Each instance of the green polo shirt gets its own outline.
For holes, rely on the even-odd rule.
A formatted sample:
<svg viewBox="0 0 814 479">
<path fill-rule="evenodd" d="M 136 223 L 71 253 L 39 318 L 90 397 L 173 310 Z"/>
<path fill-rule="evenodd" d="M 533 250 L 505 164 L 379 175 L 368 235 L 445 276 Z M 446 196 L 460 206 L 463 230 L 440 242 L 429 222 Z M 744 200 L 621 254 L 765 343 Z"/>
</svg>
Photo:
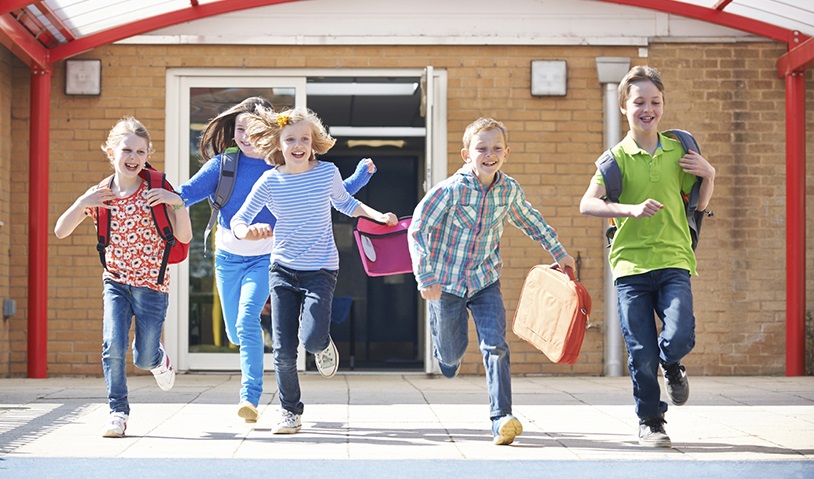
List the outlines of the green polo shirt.
<svg viewBox="0 0 814 479">
<path fill-rule="evenodd" d="M 623 184 L 620 204 L 639 204 L 651 197 L 665 206 L 653 216 L 646 218 L 616 218 L 617 229 L 609 254 L 614 279 L 666 268 L 684 269 L 696 276 L 696 258 L 691 246 L 691 239 L 681 192 L 689 193 L 696 179 L 694 175 L 686 174 L 679 165 L 678 160 L 685 154 L 680 142 L 659 134 L 660 144 L 653 156 L 641 149 L 631 137 L 627 136 L 612 149 L 621 171 Z M 592 181 L 604 186 L 602 175 L 598 170 Z"/>
</svg>

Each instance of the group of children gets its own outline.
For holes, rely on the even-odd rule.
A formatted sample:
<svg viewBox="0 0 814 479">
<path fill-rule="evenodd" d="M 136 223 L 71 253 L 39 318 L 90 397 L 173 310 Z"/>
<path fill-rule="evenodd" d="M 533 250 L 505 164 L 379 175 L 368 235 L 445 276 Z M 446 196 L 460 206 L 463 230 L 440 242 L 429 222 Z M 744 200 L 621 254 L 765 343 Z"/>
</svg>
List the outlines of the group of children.
<svg viewBox="0 0 814 479">
<path fill-rule="evenodd" d="M 98 208 L 108 208 L 112 215 L 110 244 L 105 250 L 103 347 L 102 360 L 111 414 L 102 434 L 107 437 L 123 437 L 130 412 L 125 375 L 125 358 L 131 321 L 135 315 L 134 361 L 137 368 L 151 370 L 163 391 L 172 388 L 175 372 L 159 339 L 167 308 L 167 282 L 156 283 L 164 242 L 155 232 L 149 217 L 152 206 L 167 205 L 177 241 L 189 242 L 193 235 L 186 206 L 214 196 L 219 175 L 221 157 L 229 146 L 239 147 L 237 176 L 231 197 L 218 211 L 215 267 L 228 339 L 239 346 L 242 378 L 237 414 L 247 422 L 256 422 L 263 383 L 263 337 L 259 315 L 270 294 L 271 300 L 273 353 L 281 415 L 271 432 L 289 435 L 300 431 L 303 406 L 296 364 L 299 341 L 314 356 L 319 373 L 330 378 L 338 369 L 339 357 L 330 335 L 330 315 L 339 262 L 331 225 L 331 207 L 351 217 L 364 216 L 389 225 L 397 223 L 395 214 L 378 212 L 351 196 L 369 181 L 376 168 L 370 159 L 362 159 L 353 175 L 344 182 L 334 164 L 316 160 L 335 144 L 318 117 L 307 109 L 277 111 L 263 98 L 249 98 L 214 118 L 204 131 L 199 144 L 205 165 L 175 192 L 147 187 L 139 176 L 153 150 L 147 130 L 136 119 L 126 118 L 115 124 L 102 148 L 115 170 L 110 186 L 93 186 L 58 219 L 54 234 L 65 238 L 89 215 L 96 221 Z M 619 203 L 607 202 L 602 176 L 597 172 L 580 203 L 581 214 L 617 219 L 618 231 L 609 252 L 619 299 L 620 321 L 627 347 L 639 428 L 639 443 L 646 446 L 671 447 L 663 426 L 667 404 L 659 399 L 658 367 L 663 369 L 668 397 L 674 405 L 684 404 L 690 393 L 685 369 L 680 360 L 694 347 L 694 320 L 689 276 L 697 273 L 680 193 L 688 191 L 696 178 L 703 178 L 698 209 L 705 210 L 713 191 L 715 169 L 697 152 L 684 150 L 679 143 L 659 133 L 665 90 L 657 71 L 648 67 L 634 67 L 619 85 L 620 108 L 631 130 L 612 151 L 622 171 L 624 190 Z M 468 343 L 468 317 L 473 318 L 485 367 L 494 444 L 510 445 L 524 428 L 512 412 L 511 378 L 506 313 L 500 285 L 500 240 L 506 219 L 548 250 L 561 267 L 576 265 L 542 215 L 527 200 L 518 182 L 500 170 L 509 158 L 508 133 L 502 122 L 482 117 L 466 127 L 461 154 L 464 164 L 454 175 L 434 186 L 416 206 L 407 238 L 418 288 L 429 307 L 433 352 L 443 376 L 455 378 Z M 653 314 L 663 323 L 659 331 Z"/>
</svg>

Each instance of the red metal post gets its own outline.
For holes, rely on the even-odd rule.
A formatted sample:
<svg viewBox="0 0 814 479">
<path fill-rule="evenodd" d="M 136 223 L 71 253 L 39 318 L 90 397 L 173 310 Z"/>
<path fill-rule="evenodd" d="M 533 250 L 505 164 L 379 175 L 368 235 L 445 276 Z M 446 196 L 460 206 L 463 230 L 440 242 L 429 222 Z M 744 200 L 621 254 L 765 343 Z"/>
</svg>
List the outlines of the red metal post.
<svg viewBox="0 0 814 479">
<path fill-rule="evenodd" d="M 786 75 L 786 207 L 786 273 L 787 301 L 786 324 L 786 376 L 805 376 L 805 270 L 806 252 L 805 247 L 806 225 L 805 200 L 805 161 L 806 157 L 805 128 L 805 72 L 796 71 Z"/>
<path fill-rule="evenodd" d="M 50 102 L 51 72 L 34 66 L 31 73 L 30 116 L 29 174 L 29 212 L 28 325 L 28 378 L 47 378 L 47 361 L 48 245 L 49 158 Z"/>
</svg>

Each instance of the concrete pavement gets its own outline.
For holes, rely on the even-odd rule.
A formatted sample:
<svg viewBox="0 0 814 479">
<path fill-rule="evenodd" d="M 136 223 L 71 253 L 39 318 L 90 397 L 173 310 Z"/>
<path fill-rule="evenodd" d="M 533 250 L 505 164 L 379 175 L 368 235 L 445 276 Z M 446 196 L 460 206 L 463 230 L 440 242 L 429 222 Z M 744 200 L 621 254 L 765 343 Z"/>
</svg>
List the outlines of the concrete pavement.
<svg viewBox="0 0 814 479">
<path fill-rule="evenodd" d="M 582 377 L 517 377 L 513 379 L 514 412 L 526 429 L 512 446 L 492 446 L 484 377 L 463 376 L 451 380 L 419 374 L 344 374 L 327 380 L 313 373 L 300 375 L 305 405 L 302 432 L 291 436 L 270 434 L 277 417 L 276 387 L 273 374 L 266 376 L 258 423 L 248 425 L 236 416 L 240 375 L 223 374 L 179 374 L 172 392 L 161 392 L 150 375 L 129 377 L 131 412 L 125 439 L 101 438 L 100 431 L 108 412 L 103 378 L 0 379 L 0 477 L 54 477 L 244 477 L 253 473 L 289 478 L 318 476 L 327 472 L 333 477 L 411 477 L 421 474 L 467 477 L 513 476 L 526 477 L 615 477 L 814 478 L 814 377 L 690 377 L 691 395 L 687 405 L 668 410 L 666 429 L 673 442 L 673 449 L 649 449 L 638 446 L 629 378 Z"/>
</svg>

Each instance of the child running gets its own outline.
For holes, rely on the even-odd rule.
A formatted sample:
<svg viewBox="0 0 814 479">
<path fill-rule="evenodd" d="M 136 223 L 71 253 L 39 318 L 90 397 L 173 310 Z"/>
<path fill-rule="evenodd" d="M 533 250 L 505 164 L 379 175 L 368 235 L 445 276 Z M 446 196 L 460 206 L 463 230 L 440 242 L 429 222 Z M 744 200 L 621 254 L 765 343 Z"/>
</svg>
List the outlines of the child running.
<svg viewBox="0 0 814 479">
<path fill-rule="evenodd" d="M 509 445 L 522 433 L 522 424 L 512 414 L 510 353 L 506 338 L 506 314 L 500 284 L 501 265 L 500 240 L 506 219 L 549 251 L 561 267 L 575 267 L 575 260 L 568 255 L 542 216 L 526 199 L 523 191 L 517 181 L 500 171 L 510 154 L 506 128 L 502 123 L 490 118 L 479 118 L 465 129 L 461 154 L 465 165 L 452 176 L 433 187 L 419 203 L 414 212 L 408 238 L 417 285 L 422 297 L 429 301 L 430 325 L 434 348 L 433 352 L 443 375 L 448 378 L 456 377 L 468 343 L 468 310 L 472 314 L 485 367 L 494 445 Z"/>
<path fill-rule="evenodd" d="M 266 108 L 258 108 L 248 121 L 247 135 L 256 152 L 277 168 L 264 173 L 253 187 L 245 203 L 237 212 L 230 223 L 231 230 L 237 239 L 259 239 L 273 233 L 274 240 L 269 271 L 275 371 L 281 407 L 281 417 L 271 431 L 276 434 L 292 434 L 301 430 L 301 416 L 304 410 L 296 366 L 298 345 L 301 338 L 306 351 L 314 354 L 318 372 L 325 377 L 332 377 L 338 369 L 338 353 L 330 335 L 330 316 L 339 263 L 331 222 L 331 206 L 350 217 L 364 216 L 391 225 L 397 222 L 395 214 L 378 212 L 353 198 L 343 186 L 339 172 L 334 164 L 317 160 L 315 156 L 326 153 L 335 143 L 317 116 L 311 110 L 297 109 L 276 113 Z M 265 206 L 276 217 L 276 225 L 252 223 Z"/>
<path fill-rule="evenodd" d="M 250 97 L 225 111 L 210 121 L 203 131 L 200 140 L 200 153 L 205 163 L 196 174 L 179 188 L 179 193 L 186 205 L 193 205 L 205 199 L 213 201 L 219 180 L 222 156 L 229 147 L 237 146 L 237 166 L 233 189 L 227 201 L 218 210 L 215 240 L 215 276 L 227 337 L 231 343 L 240 346 L 241 386 L 236 414 L 250 424 L 256 422 L 259 415 L 258 407 L 263 388 L 263 363 L 264 347 L 261 313 L 269 297 L 269 258 L 274 242 L 272 233 L 276 220 L 267 208 L 262 208 L 249 226 L 248 237 L 257 241 L 237 241 L 230 228 L 230 222 L 237 211 L 244 203 L 252 187 L 262 175 L 275 167 L 263 160 L 248 140 L 246 132 L 248 118 L 260 107 L 272 111 L 272 105 L 263 97 Z M 362 159 L 354 174 L 343 183 L 346 189 L 354 193 L 367 184 L 375 169 L 371 159 Z"/>
<path fill-rule="evenodd" d="M 133 349 L 135 367 L 152 372 L 159 387 L 168 392 L 174 385 L 175 371 L 160 340 L 168 303 L 169 272 L 161 285 L 157 281 L 166 243 L 156 232 L 151 208 L 163 204 L 174 207 L 166 209 L 177 241 L 188 243 L 193 238 L 190 218 L 181 198 L 175 193 L 162 188 L 147 189 L 146 183 L 139 175 L 154 150 L 147 129 L 135 118 L 125 117 L 114 125 L 102 147 L 115 172 L 109 185 L 94 185 L 80 196 L 58 219 L 54 232 L 59 239 L 69 236 L 88 215 L 97 223 L 97 208 L 110 209 L 110 243 L 105 250 L 106 267 L 102 275 L 104 307 L 102 361 L 104 375 L 107 386 L 110 415 L 102 433 L 103 437 L 124 437 L 130 412 L 125 365 L 131 323 L 135 315 L 135 331 Z"/>
<path fill-rule="evenodd" d="M 593 217 L 616 218 L 617 227 L 609 254 L 618 300 L 619 318 L 629 357 L 628 363 L 639 424 L 638 439 L 640 446 L 671 448 L 672 443 L 664 428 L 667 403 L 660 399 L 659 366 L 663 371 L 668 399 L 676 406 L 684 405 L 689 397 L 689 386 L 685 368 L 681 361 L 695 346 L 695 321 L 690 277 L 696 274 L 696 261 L 682 195 L 689 194 L 697 178 L 702 178 L 697 209 L 702 211 L 706 209 L 714 190 L 715 168 L 696 151 L 685 151 L 680 142 L 663 135 L 657 130 L 664 111 L 664 85 L 658 71 L 648 66 L 634 66 L 618 86 L 619 105 L 629 124 L 629 133 L 611 151 L 622 173 L 622 193 L 617 204 L 607 200 L 605 184 L 601 172 L 597 170 L 580 203 L 580 212 Z"/>
</svg>

